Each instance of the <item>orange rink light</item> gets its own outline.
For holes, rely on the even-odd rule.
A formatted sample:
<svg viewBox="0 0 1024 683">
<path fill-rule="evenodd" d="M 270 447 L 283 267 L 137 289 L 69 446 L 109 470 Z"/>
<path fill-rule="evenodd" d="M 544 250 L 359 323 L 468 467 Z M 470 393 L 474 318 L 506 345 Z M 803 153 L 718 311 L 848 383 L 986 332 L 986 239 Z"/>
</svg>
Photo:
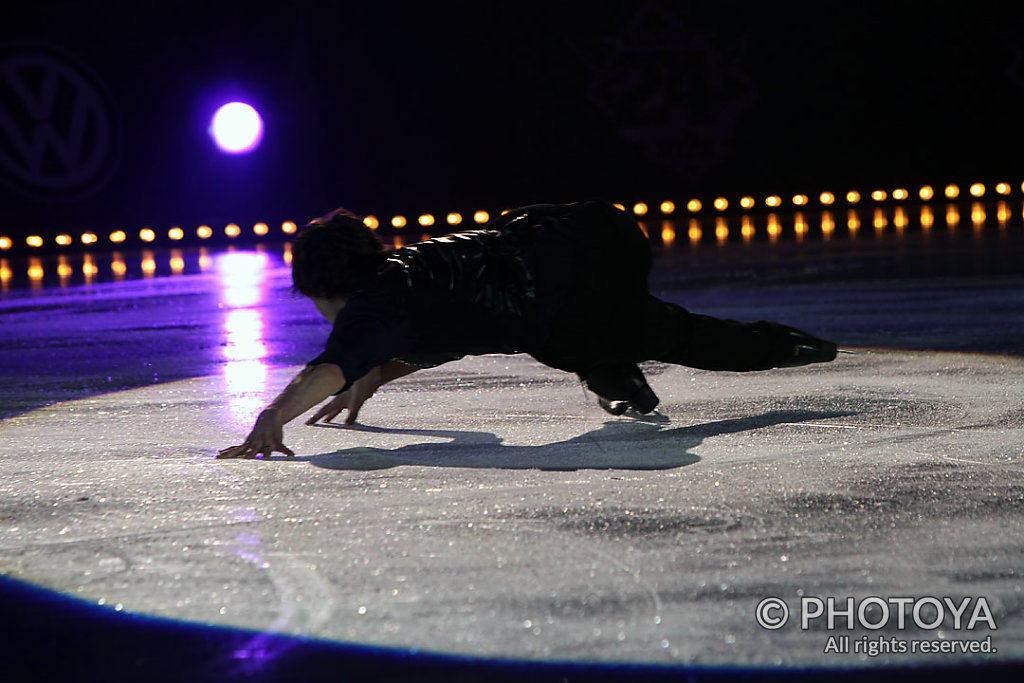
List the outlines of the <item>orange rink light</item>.
<svg viewBox="0 0 1024 683">
<path fill-rule="evenodd" d="M 118 243 L 123 242 L 127 239 L 126 233 L 122 230 L 117 230 L 109 234 L 109 240 L 114 243 Z"/>
<path fill-rule="evenodd" d="M 824 236 L 827 238 L 835 231 L 835 222 L 834 217 L 830 211 L 826 211 L 822 213 L 821 220 L 821 230 Z"/>
<path fill-rule="evenodd" d="M 662 225 L 661 236 L 662 241 L 665 246 L 671 246 L 674 244 L 676 236 L 674 227 L 671 221 L 663 221 Z"/>
<path fill-rule="evenodd" d="M 909 221 L 907 216 L 906 211 L 903 207 L 898 207 L 894 214 L 893 223 L 896 228 L 901 229 L 905 228 L 907 226 Z"/>
<path fill-rule="evenodd" d="M 954 205 L 947 206 L 946 215 L 946 223 L 948 227 L 953 228 L 958 226 L 960 222 L 960 214 L 958 208 Z"/>
<path fill-rule="evenodd" d="M 798 238 L 802 238 L 809 230 L 809 226 L 804 216 L 801 212 L 797 212 L 794 217 L 794 231 Z"/>
<path fill-rule="evenodd" d="M 741 222 L 741 235 L 745 243 L 749 243 L 755 235 L 756 231 L 753 221 L 749 215 L 743 215 Z"/>
<path fill-rule="evenodd" d="M 921 207 L 920 222 L 923 228 L 927 230 L 934 226 L 934 214 L 930 206 L 926 206 Z"/>
<path fill-rule="evenodd" d="M 720 244 L 728 239 L 729 233 L 728 225 L 724 218 L 718 217 L 715 222 L 715 235 Z"/>
<path fill-rule="evenodd" d="M 139 231 L 139 238 L 146 242 L 152 242 L 155 238 L 155 232 L 149 228 L 145 228 Z"/>
</svg>

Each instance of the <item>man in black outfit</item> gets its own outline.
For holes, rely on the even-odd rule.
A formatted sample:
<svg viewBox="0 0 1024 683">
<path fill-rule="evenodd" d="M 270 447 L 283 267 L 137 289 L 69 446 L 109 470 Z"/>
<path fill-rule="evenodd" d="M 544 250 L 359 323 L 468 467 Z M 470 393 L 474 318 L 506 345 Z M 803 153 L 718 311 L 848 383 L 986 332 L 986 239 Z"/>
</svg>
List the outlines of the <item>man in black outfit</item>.
<svg viewBox="0 0 1024 683">
<path fill-rule="evenodd" d="M 307 225 L 292 248 L 294 288 L 311 299 L 334 327 L 322 354 L 310 362 L 262 414 L 244 444 L 221 450 L 219 457 L 253 457 L 278 451 L 293 455 L 282 441 L 283 425 L 334 393 L 338 394 L 307 422 L 328 421 L 347 409 L 346 423 L 353 424 L 362 405 L 382 384 L 412 372 L 470 355 L 526 352 L 545 365 L 576 373 L 610 414 L 652 412 L 659 401 L 636 364 L 650 359 L 708 370 L 752 371 L 830 361 L 836 357 L 836 344 L 774 322 L 743 323 L 698 315 L 652 296 L 647 289 L 652 257 L 646 236 L 627 214 L 606 202 L 592 201 L 563 205 L 534 205 L 510 211 L 478 230 L 444 236 L 388 252 L 358 217 L 341 208 Z"/>
</svg>

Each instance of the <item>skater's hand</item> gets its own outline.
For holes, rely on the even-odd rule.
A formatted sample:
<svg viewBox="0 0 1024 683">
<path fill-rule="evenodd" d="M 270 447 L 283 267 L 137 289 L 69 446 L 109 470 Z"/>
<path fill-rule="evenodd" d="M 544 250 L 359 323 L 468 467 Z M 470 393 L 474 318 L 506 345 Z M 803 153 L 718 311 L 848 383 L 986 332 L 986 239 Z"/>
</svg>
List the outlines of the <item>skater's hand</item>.
<svg viewBox="0 0 1024 683">
<path fill-rule="evenodd" d="M 275 408 L 268 408 L 260 414 L 250 434 L 242 444 L 221 450 L 217 457 L 222 459 L 227 458 L 255 458 L 258 453 L 268 457 L 276 450 L 294 458 L 294 453 L 283 444 L 283 428 L 281 419 L 278 412 Z"/>
<path fill-rule="evenodd" d="M 349 410 L 344 423 L 350 425 L 355 423 L 361 406 L 369 399 L 384 382 L 381 367 L 378 366 L 356 381 L 345 391 L 339 394 L 319 409 L 305 424 L 313 425 L 322 418 L 325 423 L 330 422 L 344 410 Z"/>
</svg>

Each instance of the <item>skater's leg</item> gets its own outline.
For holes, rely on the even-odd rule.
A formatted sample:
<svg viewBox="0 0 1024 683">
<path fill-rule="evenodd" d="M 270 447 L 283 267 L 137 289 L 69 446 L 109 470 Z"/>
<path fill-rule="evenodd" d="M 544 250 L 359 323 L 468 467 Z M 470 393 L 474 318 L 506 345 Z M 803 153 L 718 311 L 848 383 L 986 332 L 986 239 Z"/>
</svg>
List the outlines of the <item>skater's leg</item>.
<svg viewBox="0 0 1024 683">
<path fill-rule="evenodd" d="M 644 326 L 648 341 L 646 352 L 653 359 L 705 370 L 750 371 L 804 365 L 810 363 L 832 361 L 836 355 L 836 344 L 774 322 L 763 321 L 744 323 L 691 313 L 678 306 L 651 297 L 646 304 Z"/>
</svg>

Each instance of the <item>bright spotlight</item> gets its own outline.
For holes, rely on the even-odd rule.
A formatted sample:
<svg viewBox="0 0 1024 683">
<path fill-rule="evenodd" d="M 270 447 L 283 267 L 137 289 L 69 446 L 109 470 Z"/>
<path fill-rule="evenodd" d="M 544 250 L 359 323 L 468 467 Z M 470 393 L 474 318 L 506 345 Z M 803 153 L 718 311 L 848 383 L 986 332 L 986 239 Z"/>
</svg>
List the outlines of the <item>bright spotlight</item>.
<svg viewBox="0 0 1024 683">
<path fill-rule="evenodd" d="M 209 131 L 215 142 L 221 151 L 231 154 L 239 154 L 252 151 L 258 146 L 262 138 L 263 130 L 263 122 L 258 112 L 251 106 L 242 102 L 231 102 L 219 108 L 212 119 Z"/>
</svg>

